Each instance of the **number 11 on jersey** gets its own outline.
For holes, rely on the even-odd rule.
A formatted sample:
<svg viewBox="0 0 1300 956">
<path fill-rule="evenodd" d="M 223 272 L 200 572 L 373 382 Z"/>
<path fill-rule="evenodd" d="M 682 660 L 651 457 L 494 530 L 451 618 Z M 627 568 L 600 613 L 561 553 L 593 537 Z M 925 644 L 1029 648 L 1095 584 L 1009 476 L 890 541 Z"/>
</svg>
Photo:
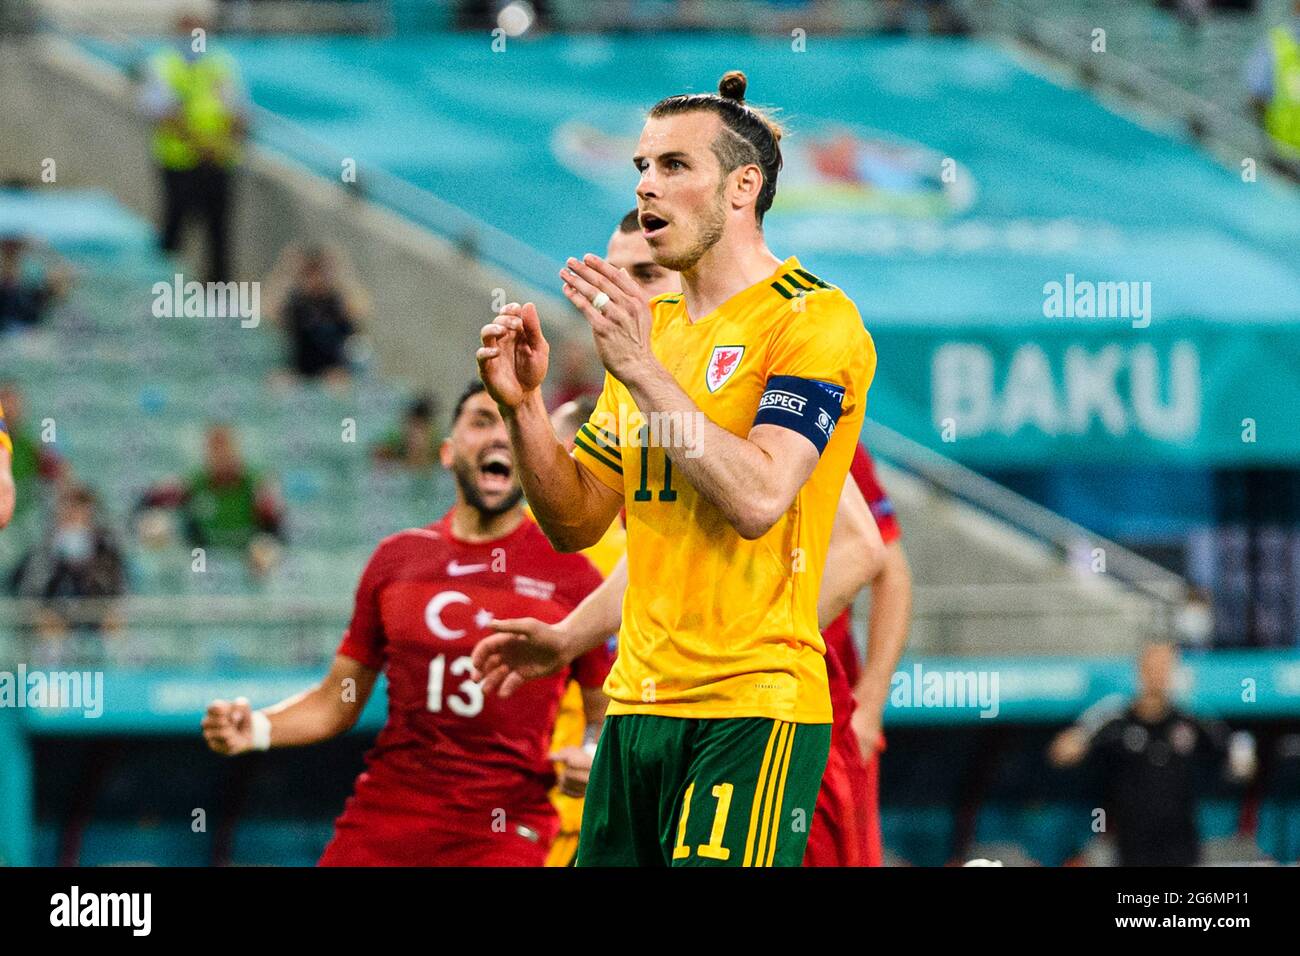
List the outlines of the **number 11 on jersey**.
<svg viewBox="0 0 1300 956">
<path fill-rule="evenodd" d="M 633 496 L 633 500 L 639 502 L 652 500 L 653 495 L 649 485 L 649 461 L 651 453 L 649 426 L 642 426 L 640 433 L 641 446 L 640 483 Z M 672 487 L 672 462 L 665 452 L 660 451 L 663 457 L 664 466 L 662 487 L 658 492 L 658 500 L 665 502 L 677 501 L 677 492 Z"/>
</svg>

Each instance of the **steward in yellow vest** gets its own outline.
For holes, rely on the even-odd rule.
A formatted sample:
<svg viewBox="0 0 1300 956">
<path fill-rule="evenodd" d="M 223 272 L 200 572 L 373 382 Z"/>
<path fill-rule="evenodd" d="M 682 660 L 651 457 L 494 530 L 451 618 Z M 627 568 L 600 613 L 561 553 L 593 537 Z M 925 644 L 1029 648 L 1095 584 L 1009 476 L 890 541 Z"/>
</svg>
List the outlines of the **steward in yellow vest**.
<svg viewBox="0 0 1300 956">
<path fill-rule="evenodd" d="M 154 125 L 152 153 L 161 174 L 163 216 L 160 241 L 165 251 L 176 254 L 182 246 L 182 233 L 186 223 L 195 220 L 203 223 L 207 236 L 207 281 L 230 281 L 229 223 L 235 179 L 233 172 L 241 157 L 245 128 L 246 100 L 233 59 L 224 53 L 207 50 L 208 37 L 200 19 L 185 15 L 176 21 L 179 41 L 152 55 L 141 103 Z"/>
<path fill-rule="evenodd" d="M 1264 125 L 1277 147 L 1286 154 L 1300 156 L 1300 43 L 1288 28 L 1278 26 L 1270 34 L 1273 65 L 1272 95 L 1265 108 Z"/>
<path fill-rule="evenodd" d="M 237 87 L 235 66 L 228 56 L 219 52 L 207 53 L 190 60 L 177 49 L 167 48 L 155 54 L 151 61 L 151 72 L 175 105 L 172 111 L 160 119 L 155 129 L 152 152 L 163 169 L 192 170 L 204 161 L 230 167 L 239 160 L 242 119 L 226 102 L 227 91 Z"/>
</svg>

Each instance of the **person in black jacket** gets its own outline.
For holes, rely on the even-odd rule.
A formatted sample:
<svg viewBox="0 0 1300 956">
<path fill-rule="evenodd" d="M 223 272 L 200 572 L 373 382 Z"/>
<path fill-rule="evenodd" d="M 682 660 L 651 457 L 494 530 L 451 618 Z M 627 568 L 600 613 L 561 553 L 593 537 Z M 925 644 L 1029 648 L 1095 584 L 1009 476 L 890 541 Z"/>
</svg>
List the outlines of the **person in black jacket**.
<svg viewBox="0 0 1300 956">
<path fill-rule="evenodd" d="M 27 255 L 31 246 L 22 236 L 0 236 L 0 334 L 11 331 L 22 331 L 37 328 L 44 322 L 52 305 L 65 296 L 70 282 L 70 273 L 59 264 L 34 274 L 27 269 Z"/>
<path fill-rule="evenodd" d="M 83 635 L 94 635 L 117 629 L 118 621 L 113 599 L 126 593 L 126 575 L 123 555 L 113 535 L 97 518 L 97 498 L 89 488 L 73 484 L 60 493 L 56 506 L 54 524 L 41 541 L 25 554 L 12 576 L 11 585 L 14 596 L 38 601 L 32 623 L 38 635 L 46 639 L 57 640 L 74 632 Z"/>
<path fill-rule="evenodd" d="M 350 375 L 349 344 L 357 330 L 356 306 L 339 283 L 334 262 L 328 251 L 318 247 L 309 247 L 303 252 L 295 280 L 282 309 L 281 320 L 289 341 L 289 367 L 302 379 L 322 379 L 329 385 L 345 385 Z"/>
<path fill-rule="evenodd" d="M 1196 817 L 1199 789 L 1197 773 L 1204 762 L 1225 766 L 1226 776 L 1240 782 L 1251 777 L 1254 769 L 1254 742 L 1244 733 L 1230 735 L 1223 723 L 1199 719 L 1173 703 L 1171 698 L 1178 661 L 1177 649 L 1167 642 L 1146 645 L 1138 661 L 1139 692 L 1131 702 L 1109 697 L 1090 708 L 1076 724 L 1060 733 L 1049 747 L 1049 760 L 1059 768 L 1074 766 L 1087 758 L 1098 762 L 1104 789 L 1105 832 L 1113 833 L 1120 866 L 1193 866 L 1201 861 L 1201 842 Z"/>
</svg>

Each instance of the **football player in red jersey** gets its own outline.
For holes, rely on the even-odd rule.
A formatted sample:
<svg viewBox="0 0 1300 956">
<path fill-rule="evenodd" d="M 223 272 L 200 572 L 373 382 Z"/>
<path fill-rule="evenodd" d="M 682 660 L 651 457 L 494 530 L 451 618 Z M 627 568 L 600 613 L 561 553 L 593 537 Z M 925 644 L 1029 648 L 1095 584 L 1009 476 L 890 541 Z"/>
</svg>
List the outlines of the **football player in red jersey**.
<svg viewBox="0 0 1300 956">
<path fill-rule="evenodd" d="M 859 443 L 849 472 L 870 508 L 885 546 L 884 557 L 869 582 L 871 598 L 866 661 L 860 666 L 850 627 L 850 609 L 845 610 L 823 630 L 833 714 L 831 750 L 815 810 L 804 860 L 804 866 L 879 866 L 884 863 L 879 811 L 879 760 L 885 744 L 881 724 L 891 680 L 907 640 L 911 611 L 911 571 L 900 542 L 901 532 L 893 507 L 875 473 L 874 464 L 866 449 Z"/>
<path fill-rule="evenodd" d="M 525 515 L 506 429 L 495 404 L 476 381 L 456 403 L 452 431 L 440 450 L 442 462 L 457 478 L 456 504 L 437 524 L 396 533 L 380 543 L 361 576 L 352 617 L 328 676 L 316 687 L 257 712 L 244 700 L 212 702 L 202 725 L 210 749 L 223 754 L 317 743 L 348 730 L 360 715 L 381 671 L 387 676 L 388 716 L 319 864 L 324 865 L 436 865 L 541 866 L 559 824 L 548 795 L 556 776 L 547 751 L 561 697 L 570 675 L 583 687 L 589 723 L 602 721 L 605 701 L 600 689 L 612 660 L 603 643 L 562 670 L 508 698 L 485 694 L 472 675 L 470 654 L 494 618 L 533 617 L 552 622 L 564 618 L 602 579 L 585 556 L 556 553 L 536 524 Z"/>
</svg>

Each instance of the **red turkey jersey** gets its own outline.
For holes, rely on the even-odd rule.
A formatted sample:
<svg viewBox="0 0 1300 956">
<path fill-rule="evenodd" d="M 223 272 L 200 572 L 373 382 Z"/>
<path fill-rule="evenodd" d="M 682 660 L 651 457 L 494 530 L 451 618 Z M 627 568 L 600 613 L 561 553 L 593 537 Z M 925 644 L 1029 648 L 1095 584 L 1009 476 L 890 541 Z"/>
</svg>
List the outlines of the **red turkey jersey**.
<svg viewBox="0 0 1300 956">
<path fill-rule="evenodd" d="M 858 681 L 860 665 L 850 626 L 850 610 L 846 610 L 822 632 L 827 646 L 827 662 L 833 710 L 837 723 L 848 718 L 854 707 L 852 692 Z M 859 443 L 849 470 L 874 517 L 884 543 L 888 545 L 901 537 L 901 530 L 891 501 L 877 477 L 872 458 L 864 447 Z"/>
<path fill-rule="evenodd" d="M 571 677 L 585 687 L 601 687 L 613 658 L 605 645 L 589 653 L 557 675 L 528 682 L 508 698 L 485 694 L 472 677 L 471 653 L 494 618 L 534 617 L 550 624 L 559 621 L 602 581 L 600 575 L 584 555 L 556 553 L 538 526 L 527 516 L 514 531 L 497 540 L 469 543 L 453 536 L 450 512 L 438 523 L 397 533 L 383 540 L 364 569 L 356 594 L 354 613 L 338 652 L 387 675 L 388 715 L 344 814 L 419 813 L 448 829 L 480 831 L 498 815 L 517 822 L 549 821 L 555 814 L 547 795 L 556 778 L 547 755 L 555 718 L 567 682 Z"/>
</svg>

